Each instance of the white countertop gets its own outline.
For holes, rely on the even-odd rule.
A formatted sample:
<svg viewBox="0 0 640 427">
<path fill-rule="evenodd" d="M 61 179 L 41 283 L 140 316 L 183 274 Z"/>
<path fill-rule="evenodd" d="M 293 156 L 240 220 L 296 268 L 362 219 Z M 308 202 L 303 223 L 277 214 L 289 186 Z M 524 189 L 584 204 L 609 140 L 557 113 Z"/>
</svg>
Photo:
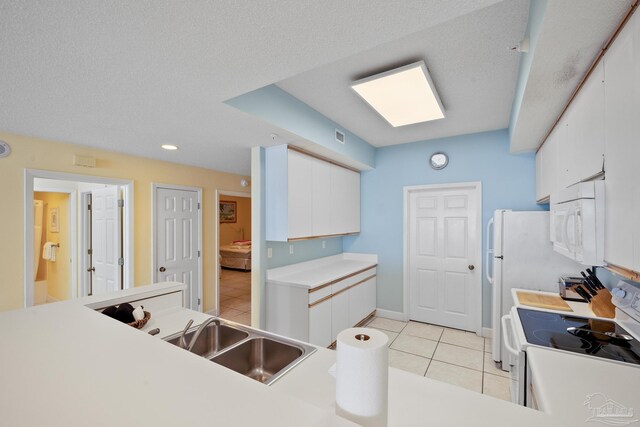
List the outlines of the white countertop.
<svg viewBox="0 0 640 427">
<path fill-rule="evenodd" d="M 4 349 L 0 353 L 0 414 L 3 424 L 14 426 L 128 426 L 133 425 L 184 426 L 215 425 L 232 426 L 345 426 L 353 424 L 335 415 L 335 380 L 326 372 L 335 361 L 335 352 L 321 348 L 272 385 L 266 386 L 207 360 L 105 316 L 81 304 L 77 300 L 0 313 L 0 340 Z M 389 426 L 435 425 L 538 426 L 552 427 L 560 425 L 547 415 L 460 388 L 390 368 Z M 176 307 L 153 315 L 145 329 L 161 328 L 161 337 L 180 331 L 189 318 L 199 324 L 207 315 Z M 148 287 L 128 292 L 127 297 L 145 295 L 158 289 Z M 102 300 L 115 301 L 112 294 Z M 104 303 L 94 298 L 91 303 Z"/>
<path fill-rule="evenodd" d="M 0 313 L 0 340 L 2 347 L 0 354 L 0 416 L 4 426 L 201 426 L 210 425 L 233 426 L 345 426 L 353 424 L 327 411 L 288 395 L 277 393 L 264 385 L 105 316 L 79 304 L 65 302 Z"/>
<path fill-rule="evenodd" d="M 606 399 L 610 399 L 627 408 L 632 408 L 636 415 L 630 420 L 638 420 L 640 416 L 640 395 L 637 388 L 640 383 L 640 367 L 607 361 L 598 358 L 539 348 L 531 347 L 527 349 L 528 364 L 531 370 L 535 397 L 539 409 L 559 419 L 569 426 L 601 425 L 598 418 L 588 421 L 595 413 L 585 404 L 590 395 L 601 393 Z M 593 408 L 601 405 L 605 402 L 602 397 L 596 395 L 591 402 Z"/>
<path fill-rule="evenodd" d="M 389 427 L 404 426 L 478 426 L 497 427 L 501 426 L 536 427 L 543 425 L 547 427 L 565 426 L 560 422 L 544 413 L 475 392 L 393 368 L 389 368 Z M 327 371 L 335 362 L 335 352 L 327 349 L 319 349 L 300 365 L 272 385 L 273 389 L 300 399 L 331 412 L 335 412 L 335 380 Z"/>
<path fill-rule="evenodd" d="M 338 255 L 327 257 L 305 262 L 267 270 L 267 281 L 281 285 L 302 287 L 311 289 L 341 278 L 358 271 L 377 265 L 377 255 L 343 253 Z"/>
</svg>

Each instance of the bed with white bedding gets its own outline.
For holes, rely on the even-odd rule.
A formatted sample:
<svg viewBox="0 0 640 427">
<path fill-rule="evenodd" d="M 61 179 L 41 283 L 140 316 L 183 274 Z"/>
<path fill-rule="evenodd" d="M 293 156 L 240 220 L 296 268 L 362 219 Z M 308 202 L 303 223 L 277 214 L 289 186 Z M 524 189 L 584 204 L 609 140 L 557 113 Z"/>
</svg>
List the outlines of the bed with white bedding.
<svg viewBox="0 0 640 427">
<path fill-rule="evenodd" d="M 239 269 L 247 271 L 251 270 L 251 241 L 238 241 L 228 245 L 221 246 L 219 251 L 220 259 L 220 266 L 227 268 Z"/>
</svg>

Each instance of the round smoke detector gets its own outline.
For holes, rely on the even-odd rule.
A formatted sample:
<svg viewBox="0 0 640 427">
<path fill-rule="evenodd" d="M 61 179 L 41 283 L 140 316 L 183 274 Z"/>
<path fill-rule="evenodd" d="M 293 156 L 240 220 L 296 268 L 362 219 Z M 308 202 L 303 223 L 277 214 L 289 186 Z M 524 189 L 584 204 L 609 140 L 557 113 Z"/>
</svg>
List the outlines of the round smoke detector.
<svg viewBox="0 0 640 427">
<path fill-rule="evenodd" d="M 11 148 L 8 143 L 4 142 L 5 141 L 0 140 L 0 158 L 7 157 L 9 156 L 11 152 Z"/>
</svg>

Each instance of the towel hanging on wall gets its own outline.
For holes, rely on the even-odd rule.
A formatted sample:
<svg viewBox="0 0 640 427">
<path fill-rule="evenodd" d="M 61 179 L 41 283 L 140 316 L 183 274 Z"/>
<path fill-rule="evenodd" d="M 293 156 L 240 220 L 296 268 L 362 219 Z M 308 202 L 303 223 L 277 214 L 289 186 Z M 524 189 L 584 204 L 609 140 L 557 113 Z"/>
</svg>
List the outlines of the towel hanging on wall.
<svg viewBox="0 0 640 427">
<path fill-rule="evenodd" d="M 52 242 L 46 242 L 43 248 L 43 251 L 42 258 L 48 261 L 55 262 L 56 260 L 56 251 L 58 246 L 60 245 Z"/>
</svg>

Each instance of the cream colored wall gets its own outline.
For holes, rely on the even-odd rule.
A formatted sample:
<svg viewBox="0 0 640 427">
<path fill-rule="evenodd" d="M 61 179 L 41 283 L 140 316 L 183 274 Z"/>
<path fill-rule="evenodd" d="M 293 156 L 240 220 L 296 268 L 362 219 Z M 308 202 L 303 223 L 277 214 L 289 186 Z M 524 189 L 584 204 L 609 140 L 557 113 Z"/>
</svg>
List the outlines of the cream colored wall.
<svg viewBox="0 0 640 427">
<path fill-rule="evenodd" d="M 221 223 L 219 227 L 220 231 L 220 245 L 226 245 L 231 243 L 235 240 L 251 240 L 251 198 L 220 195 L 220 201 L 235 201 L 237 204 L 237 223 Z M 244 231 L 244 239 L 243 236 L 243 229 Z"/>
<path fill-rule="evenodd" d="M 69 299 L 71 295 L 71 281 L 70 248 L 71 247 L 69 221 L 70 215 L 70 199 L 69 194 L 65 193 L 47 192 L 38 192 L 34 194 L 34 198 L 44 201 L 44 210 L 43 215 L 46 226 L 46 237 L 42 243 L 43 247 L 47 241 L 60 244 L 57 249 L 55 262 L 41 260 L 40 266 L 46 265 L 47 294 L 54 299 L 60 301 Z M 50 229 L 49 214 L 53 208 L 59 208 L 59 232 L 55 233 Z M 40 253 L 42 253 L 42 248 L 40 248 Z"/>
<path fill-rule="evenodd" d="M 251 191 L 240 186 L 240 179 L 249 177 L 126 155 L 69 144 L 0 132 L 0 138 L 11 145 L 13 151 L 9 157 L 0 159 L 0 169 L 2 176 L 0 183 L 0 193 L 4 206 L 0 211 L 0 234 L 3 238 L 3 243 L 0 247 L 0 265 L 3 276 L 0 282 L 0 312 L 23 307 L 24 202 L 24 168 L 37 169 L 134 180 L 134 282 L 136 286 L 151 283 L 151 186 L 152 182 L 199 187 L 203 189 L 203 275 L 204 311 L 215 307 L 214 281 L 215 275 L 215 241 L 216 237 L 215 218 L 215 198 L 216 190 L 243 192 Z M 95 156 L 97 160 L 96 169 L 72 166 L 73 155 Z"/>
</svg>

